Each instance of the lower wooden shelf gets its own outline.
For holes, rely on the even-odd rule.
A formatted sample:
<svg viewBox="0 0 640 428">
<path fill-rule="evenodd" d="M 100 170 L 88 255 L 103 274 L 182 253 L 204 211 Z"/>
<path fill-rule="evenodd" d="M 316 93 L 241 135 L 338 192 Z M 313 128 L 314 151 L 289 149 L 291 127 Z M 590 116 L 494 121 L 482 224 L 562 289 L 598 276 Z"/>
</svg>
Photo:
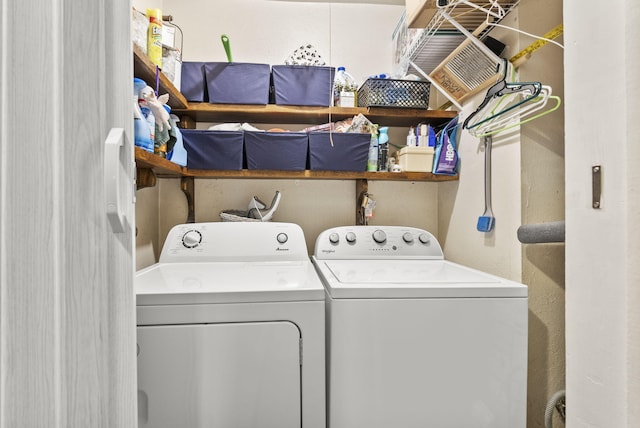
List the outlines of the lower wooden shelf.
<svg viewBox="0 0 640 428">
<path fill-rule="evenodd" d="M 457 176 L 436 175 L 431 173 L 415 172 L 400 172 L 396 173 L 386 172 L 362 172 L 340 171 L 313 171 L 309 170 L 299 171 L 265 170 L 196 170 L 183 167 L 135 146 L 135 155 L 137 167 L 144 169 L 152 169 L 157 177 L 164 178 L 173 178 L 188 177 L 208 179 L 305 179 L 328 180 L 363 180 L 404 181 L 430 181 L 437 182 L 458 180 Z"/>
</svg>

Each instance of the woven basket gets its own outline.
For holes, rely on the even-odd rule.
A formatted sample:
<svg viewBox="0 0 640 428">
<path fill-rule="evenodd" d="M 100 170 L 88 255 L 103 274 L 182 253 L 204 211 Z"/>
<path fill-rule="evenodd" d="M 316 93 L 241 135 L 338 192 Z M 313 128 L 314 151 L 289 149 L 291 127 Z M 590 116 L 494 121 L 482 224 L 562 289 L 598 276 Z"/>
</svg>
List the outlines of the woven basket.
<svg viewBox="0 0 640 428">
<path fill-rule="evenodd" d="M 261 222 L 264 220 L 247 217 L 247 211 L 237 210 L 226 210 L 221 212 L 220 211 L 220 216 L 223 222 Z"/>
</svg>

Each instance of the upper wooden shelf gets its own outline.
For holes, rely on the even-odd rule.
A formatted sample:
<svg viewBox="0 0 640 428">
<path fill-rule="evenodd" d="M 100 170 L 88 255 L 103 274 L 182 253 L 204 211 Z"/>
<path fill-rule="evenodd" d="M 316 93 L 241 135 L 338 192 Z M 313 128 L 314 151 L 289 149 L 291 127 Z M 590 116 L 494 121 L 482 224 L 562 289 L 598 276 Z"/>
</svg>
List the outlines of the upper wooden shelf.
<svg viewBox="0 0 640 428">
<path fill-rule="evenodd" d="M 370 120 L 383 126 L 399 126 L 403 127 L 414 126 L 420 122 L 426 122 L 436 125 L 442 124 L 454 118 L 458 112 L 453 111 L 373 107 L 365 108 L 291 106 L 270 104 L 264 105 L 245 105 L 194 103 L 190 103 L 188 109 L 181 109 L 175 110 L 176 114 L 186 115 L 198 122 L 249 122 L 279 124 L 318 124 L 332 122 L 352 117 L 359 114 L 363 114 Z"/>
<path fill-rule="evenodd" d="M 152 168 L 158 177 L 167 178 L 191 177 L 198 178 L 221 179 L 290 179 L 349 180 L 358 179 L 392 181 L 432 181 L 437 182 L 458 180 L 458 176 L 435 175 L 431 173 L 409 172 L 392 173 L 388 172 L 361 172 L 339 171 L 312 171 L 308 170 L 300 171 L 268 170 L 197 170 L 185 168 L 135 146 L 135 153 L 136 163 L 139 168 Z"/>
<path fill-rule="evenodd" d="M 456 116 L 457 112 L 453 111 L 400 108 L 385 108 L 381 107 L 359 108 L 288 106 L 270 104 L 266 105 L 245 105 L 227 104 L 189 103 L 164 74 L 159 73 L 159 94 L 169 93 L 169 104 L 175 114 L 187 116 L 198 122 L 246 122 L 280 124 L 320 124 L 352 117 L 360 113 L 364 115 L 370 120 L 383 126 L 397 126 L 406 127 L 415 125 L 420 122 L 426 122 L 436 125 L 443 124 Z M 141 78 L 153 87 L 156 81 L 156 67 L 140 49 L 134 45 L 134 76 Z"/>
<path fill-rule="evenodd" d="M 139 47 L 134 44 L 133 47 L 134 57 L 134 76 L 145 80 L 150 87 L 155 87 L 156 77 L 156 66 L 152 63 L 148 57 Z M 182 94 L 178 91 L 170 80 L 162 73 L 158 72 L 159 94 L 169 93 L 169 98 L 168 105 L 173 109 L 184 109 L 188 108 L 188 103 Z"/>
</svg>

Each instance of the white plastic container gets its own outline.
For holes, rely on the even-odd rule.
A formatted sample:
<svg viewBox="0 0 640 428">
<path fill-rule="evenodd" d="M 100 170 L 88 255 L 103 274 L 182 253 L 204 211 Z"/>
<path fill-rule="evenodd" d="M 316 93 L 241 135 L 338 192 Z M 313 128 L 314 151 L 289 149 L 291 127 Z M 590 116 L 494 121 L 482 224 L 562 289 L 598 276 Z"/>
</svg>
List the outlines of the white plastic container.
<svg viewBox="0 0 640 428">
<path fill-rule="evenodd" d="M 398 163 L 402 171 L 407 172 L 432 172 L 432 168 L 434 152 L 433 147 L 415 147 L 407 146 L 400 149 Z"/>
</svg>

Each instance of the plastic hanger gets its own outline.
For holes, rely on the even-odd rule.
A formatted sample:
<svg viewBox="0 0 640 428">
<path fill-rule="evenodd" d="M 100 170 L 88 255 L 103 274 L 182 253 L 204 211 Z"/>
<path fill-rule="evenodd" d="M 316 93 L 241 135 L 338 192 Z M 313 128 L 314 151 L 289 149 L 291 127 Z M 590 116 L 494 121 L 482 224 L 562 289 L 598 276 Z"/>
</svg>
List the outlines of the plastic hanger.
<svg viewBox="0 0 640 428">
<path fill-rule="evenodd" d="M 463 128 L 470 130 L 509 112 L 538 97 L 542 89 L 542 84 L 539 82 L 526 82 L 512 83 L 506 82 L 506 75 L 508 67 L 507 59 L 503 59 L 503 78 L 488 90 L 483 101 L 478 107 L 463 123 Z M 514 101 L 509 102 L 505 102 L 507 96 Z"/>
<path fill-rule="evenodd" d="M 530 122 L 555 111 L 561 106 L 561 97 L 551 95 L 551 88 L 547 86 L 543 86 L 543 94 L 537 101 L 531 102 L 523 112 L 519 111 L 515 114 L 503 117 L 498 120 L 488 122 L 470 132 L 477 137 L 482 137 L 496 134 Z M 556 103 L 551 107 L 536 114 L 535 113 L 545 108 L 550 99 Z"/>
</svg>

